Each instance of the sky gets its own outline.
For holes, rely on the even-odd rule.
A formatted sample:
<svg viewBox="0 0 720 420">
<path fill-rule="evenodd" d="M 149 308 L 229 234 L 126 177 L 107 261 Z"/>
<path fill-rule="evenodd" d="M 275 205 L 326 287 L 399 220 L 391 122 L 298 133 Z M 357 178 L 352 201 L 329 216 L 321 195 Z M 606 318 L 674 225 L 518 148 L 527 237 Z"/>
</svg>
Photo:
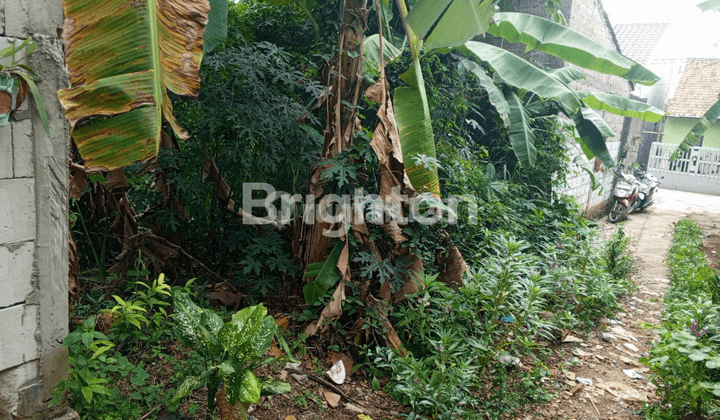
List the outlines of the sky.
<svg viewBox="0 0 720 420">
<path fill-rule="evenodd" d="M 696 6 L 702 0 L 601 0 L 612 24 L 655 22 L 669 22 L 670 24 L 656 52 L 657 58 L 715 58 L 720 59 L 720 12 L 703 12 Z"/>
</svg>

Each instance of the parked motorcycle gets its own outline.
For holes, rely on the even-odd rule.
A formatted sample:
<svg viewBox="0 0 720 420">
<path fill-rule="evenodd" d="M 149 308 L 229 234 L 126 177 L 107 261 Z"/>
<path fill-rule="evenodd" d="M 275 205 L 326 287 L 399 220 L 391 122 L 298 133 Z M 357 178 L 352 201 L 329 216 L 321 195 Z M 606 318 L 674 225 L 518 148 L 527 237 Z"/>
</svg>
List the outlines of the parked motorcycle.
<svg viewBox="0 0 720 420">
<path fill-rule="evenodd" d="M 653 196 L 661 183 L 658 179 L 642 170 L 635 170 L 637 177 L 630 174 L 625 174 L 620 171 L 623 166 L 612 169 L 617 181 L 613 194 L 613 201 L 610 213 L 608 215 L 608 220 L 613 223 L 623 220 L 628 218 L 629 214 L 637 210 L 643 210 L 650 206 L 654 200 Z"/>
</svg>

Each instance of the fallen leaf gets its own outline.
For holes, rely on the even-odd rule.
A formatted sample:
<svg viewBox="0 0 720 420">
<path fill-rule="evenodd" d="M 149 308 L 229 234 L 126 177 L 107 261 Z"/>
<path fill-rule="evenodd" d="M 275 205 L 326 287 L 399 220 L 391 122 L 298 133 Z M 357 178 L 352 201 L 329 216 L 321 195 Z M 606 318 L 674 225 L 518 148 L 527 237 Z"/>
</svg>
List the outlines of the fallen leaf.
<svg viewBox="0 0 720 420">
<path fill-rule="evenodd" d="M 583 341 L 583 340 L 570 334 L 568 334 L 563 338 L 562 342 L 564 343 L 568 343 L 575 342 L 582 343 Z"/>
</svg>

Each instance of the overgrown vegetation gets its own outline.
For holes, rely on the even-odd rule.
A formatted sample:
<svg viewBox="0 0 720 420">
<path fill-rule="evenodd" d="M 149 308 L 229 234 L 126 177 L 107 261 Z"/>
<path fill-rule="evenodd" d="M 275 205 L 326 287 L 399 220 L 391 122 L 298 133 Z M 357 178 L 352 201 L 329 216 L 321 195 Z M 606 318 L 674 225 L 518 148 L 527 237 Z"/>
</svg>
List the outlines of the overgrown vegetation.
<svg viewBox="0 0 720 420">
<path fill-rule="evenodd" d="M 227 312 L 259 302 L 292 319 L 289 333 L 300 344 L 284 350 L 287 358 L 309 351 L 319 360 L 328 349 L 353 354 L 378 390 L 381 386 L 410 409 L 409 418 L 496 418 L 524 411 L 525 404 L 550 400 L 553 391 L 540 385 L 548 374 L 541 342 L 553 342 L 561 329 L 587 329 L 617 309 L 617 297 L 632 290 L 632 263 L 622 229 L 607 242 L 598 241 L 597 225 L 583 218 L 573 199 L 556 193 L 573 167 L 565 146 L 580 136 L 570 122 L 557 116 L 563 105 L 556 99 L 544 99 L 504 81 L 491 65 L 470 62 L 459 55 L 430 52 L 417 59 L 407 50 L 385 68 L 390 91 L 407 84 L 403 75 L 416 62 L 427 93 L 437 156 L 417 155 L 414 165 L 438 170 L 440 195 L 461 197 L 456 215 L 430 197 L 420 210 L 427 217 L 443 213 L 433 225 L 410 219 L 391 236 L 383 226 L 372 223 L 326 245 L 324 259 L 303 267 L 298 253 L 301 207 L 291 209 L 292 226 L 248 226 L 238 214 L 245 182 L 263 182 L 293 194 L 312 192 L 311 172 L 317 166 L 324 193 L 382 193 L 382 165 L 372 144 L 380 103 L 365 97 L 340 103 L 356 111 L 362 125 L 350 133 L 350 146 L 335 155 L 320 159 L 325 145 L 327 82 L 336 71 L 328 62 L 335 52 L 341 12 L 334 2 L 320 2 L 313 10 L 318 34 L 302 9 L 291 2 L 278 7 L 251 0 L 230 4 L 228 39 L 202 61 L 202 88 L 197 99 L 174 99 L 176 116 L 191 137 L 162 148 L 153 171 L 139 162 L 113 174 L 92 175 L 72 203 L 73 228 L 82 267 L 80 300 L 73 305 L 73 332 L 66 341 L 71 355 L 71 378 L 58 388 L 57 400 L 67 388 L 73 406 L 84 419 L 156 418 L 165 413 L 199 417 L 212 411 L 218 390 L 224 390 L 230 402 L 255 403 L 262 388 L 254 373 L 270 343 L 271 320 L 262 309 Z M 512 99 L 532 135 L 532 157 L 518 158 L 506 114 L 496 103 L 505 96 Z M 221 331 L 244 324 L 252 311 L 257 342 L 244 336 L 237 340 L 253 351 L 241 354 Z M 400 10 L 390 7 L 386 37 L 402 45 Z M 207 301 L 218 286 L 233 301 L 210 310 Z M 376 70 L 363 73 L 362 89 L 379 77 Z M 363 210 L 370 221 L 379 209 L 369 202 Z M 449 264 L 469 267 L 447 277 Z M 324 310 L 342 302 L 342 309 L 328 317 Z M 340 271 L 338 262 L 344 251 L 347 270 Z M 298 404 L 310 404 L 304 394 L 294 397 Z M 198 277 L 198 281 L 182 286 L 182 279 Z M 194 388 L 194 399 L 181 400 Z"/>
<path fill-rule="evenodd" d="M 659 337 L 647 357 L 640 360 L 653 370 L 652 381 L 656 384 L 663 399 L 661 406 L 648 406 L 644 411 L 646 418 L 655 419 L 700 418 L 717 418 L 720 412 L 717 398 L 720 394 L 720 309 L 720 272 L 709 267 L 708 261 L 700 248 L 703 242 L 702 233 L 696 224 L 688 219 L 678 221 L 674 231 L 673 242 L 668 253 L 667 262 L 672 271 L 670 288 L 664 298 L 665 308 L 662 325 L 655 329 Z"/>
</svg>

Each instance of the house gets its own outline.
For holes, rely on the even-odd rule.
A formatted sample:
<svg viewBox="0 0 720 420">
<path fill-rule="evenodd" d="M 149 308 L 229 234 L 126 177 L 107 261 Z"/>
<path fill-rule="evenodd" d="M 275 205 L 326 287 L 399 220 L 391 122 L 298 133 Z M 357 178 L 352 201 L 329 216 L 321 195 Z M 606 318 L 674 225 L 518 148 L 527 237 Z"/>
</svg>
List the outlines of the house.
<svg viewBox="0 0 720 420">
<path fill-rule="evenodd" d="M 720 60 L 703 59 L 699 60 L 688 60 L 678 86 L 667 108 L 667 118 L 662 139 L 662 143 L 680 144 L 687 134 L 711 106 L 718 101 L 717 95 L 720 91 Z M 716 121 L 707 131 L 696 146 L 701 147 L 720 148 L 720 122 Z"/>
</svg>

